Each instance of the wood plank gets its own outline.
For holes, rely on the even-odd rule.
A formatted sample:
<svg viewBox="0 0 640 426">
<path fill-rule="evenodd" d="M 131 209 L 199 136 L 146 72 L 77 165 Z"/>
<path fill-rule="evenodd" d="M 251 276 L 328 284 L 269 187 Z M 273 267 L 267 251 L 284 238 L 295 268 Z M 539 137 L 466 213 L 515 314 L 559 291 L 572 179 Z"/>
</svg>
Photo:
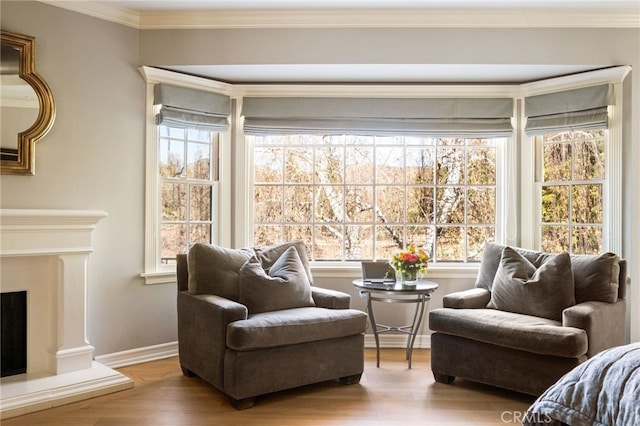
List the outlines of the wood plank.
<svg viewBox="0 0 640 426">
<path fill-rule="evenodd" d="M 281 425 L 285 426 L 310 425 L 366 426 L 373 425 L 492 425 L 519 424 L 518 419 L 533 401 L 532 397 L 461 380 L 449 385 L 434 382 L 430 369 L 429 349 L 415 349 L 413 357 L 413 368 L 408 370 L 403 349 L 382 349 L 380 369 L 375 367 L 375 350 L 365 349 L 365 370 L 360 384 L 345 386 L 335 380 L 258 397 L 254 408 L 238 412 L 231 407 L 225 395 L 198 378 L 190 378 L 182 376 L 177 357 L 123 368 L 118 370 L 133 379 L 136 386 L 132 389 L 2 421 L 3 426 L 26 425 L 173 425 Z"/>
</svg>

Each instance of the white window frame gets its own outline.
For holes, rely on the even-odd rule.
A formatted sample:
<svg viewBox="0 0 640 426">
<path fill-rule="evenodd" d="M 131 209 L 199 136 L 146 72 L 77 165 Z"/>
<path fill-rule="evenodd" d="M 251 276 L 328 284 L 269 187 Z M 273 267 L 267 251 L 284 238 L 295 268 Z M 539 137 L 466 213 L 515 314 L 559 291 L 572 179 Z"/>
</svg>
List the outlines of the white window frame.
<svg viewBox="0 0 640 426">
<path fill-rule="evenodd" d="M 146 146 L 147 152 L 146 177 L 145 270 L 142 275 L 148 284 L 176 282 L 174 266 L 158 265 L 160 258 L 153 253 L 159 245 L 159 211 L 157 180 L 157 138 L 153 110 L 153 86 L 161 82 L 229 95 L 232 100 L 231 128 L 220 136 L 220 182 L 218 243 L 230 247 L 250 246 L 252 241 L 253 188 L 252 147 L 246 146 L 241 117 L 243 96 L 277 96 L 390 97 L 435 97 L 510 97 L 514 99 L 514 130 L 512 139 L 503 150 L 497 150 L 497 181 L 496 242 L 530 248 L 536 248 L 538 200 L 527 194 L 537 194 L 535 186 L 535 145 L 524 131 L 524 97 L 607 83 L 614 84 L 615 104 L 609 108 L 609 133 L 607 175 L 605 215 L 606 237 L 602 248 L 618 253 L 622 250 L 622 204 L 622 83 L 632 67 L 620 66 L 601 70 L 519 85 L 345 85 L 229 84 L 143 66 L 139 69 L 147 83 L 147 123 Z M 352 262 L 324 262 L 312 266 L 316 277 L 360 277 L 360 267 Z M 430 269 L 430 276 L 436 278 L 476 278 L 479 264 L 439 264 Z"/>
<path fill-rule="evenodd" d="M 622 253 L 622 148 L 623 144 L 622 135 L 622 83 L 630 68 L 626 67 L 616 67 L 607 69 L 546 80 L 522 85 L 521 104 L 524 97 L 605 84 L 613 84 L 615 103 L 608 108 L 609 118 L 608 139 L 605 149 L 606 160 L 605 181 L 603 188 L 603 251 Z M 521 214 L 522 232 L 520 240 L 523 247 L 537 249 L 541 246 L 539 227 L 541 220 L 541 185 L 536 180 L 536 145 L 533 136 L 526 136 L 524 129 L 526 111 L 521 110 L 519 115 L 521 147 L 521 194 L 534 194 L 532 197 L 521 197 Z"/>
<path fill-rule="evenodd" d="M 222 94 L 230 94 L 231 85 L 211 80 L 186 75 L 144 66 L 139 69 L 146 81 L 146 139 L 145 204 L 145 254 L 144 271 L 141 275 L 145 280 L 145 284 L 153 284 L 176 283 L 176 265 L 161 264 L 160 259 L 161 241 L 160 237 L 161 207 L 160 203 L 161 191 L 158 158 L 158 127 L 155 122 L 154 93 L 154 86 L 159 83 L 163 83 Z M 230 221 L 230 203 L 231 185 L 230 157 L 231 130 L 219 134 L 219 150 L 218 155 L 219 179 L 216 192 L 218 197 L 212 201 L 212 216 L 217 217 L 212 226 L 212 235 L 217 237 L 217 243 L 221 245 L 229 245 L 231 233 L 228 225 Z"/>
<path fill-rule="evenodd" d="M 453 97 L 470 98 L 518 97 L 518 86 L 502 85 L 480 85 L 474 86 L 452 85 L 281 85 L 250 85 L 238 87 L 236 93 L 236 103 L 237 107 L 235 121 L 237 125 L 235 132 L 235 170 L 239 171 L 236 175 L 235 196 L 235 218 L 234 239 L 242 246 L 251 246 L 253 239 L 253 161 L 253 147 L 249 147 L 244 137 L 240 115 L 243 96 L 286 97 L 326 97 L 331 96 L 335 97 L 408 98 L 449 98 Z M 496 146 L 496 231 L 495 238 L 496 242 L 507 243 L 506 236 L 514 234 L 517 220 L 507 218 L 518 214 L 505 201 L 511 197 L 508 192 L 516 191 L 516 187 L 510 187 L 516 169 L 508 166 L 510 158 L 514 157 L 517 134 L 514 130 L 511 140 L 502 146 Z M 360 277 L 360 262 L 339 261 L 311 262 L 315 277 Z M 472 263 L 440 263 L 436 266 L 430 266 L 429 276 L 436 278 L 475 278 L 480 264 Z"/>
</svg>

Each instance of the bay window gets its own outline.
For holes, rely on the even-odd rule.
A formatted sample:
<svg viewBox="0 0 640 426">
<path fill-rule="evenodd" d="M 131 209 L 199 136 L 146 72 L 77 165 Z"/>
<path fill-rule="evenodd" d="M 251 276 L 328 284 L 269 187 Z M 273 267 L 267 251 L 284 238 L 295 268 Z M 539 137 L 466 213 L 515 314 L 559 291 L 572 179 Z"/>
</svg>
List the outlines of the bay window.
<svg viewBox="0 0 640 426">
<path fill-rule="evenodd" d="M 170 282 L 175 270 L 172 257 L 195 242 L 208 242 L 233 247 L 243 247 L 296 239 L 304 241 L 314 264 L 356 266 L 360 260 L 388 259 L 397 250 L 412 243 L 428 250 L 432 267 L 472 270 L 479 261 L 483 242 L 489 241 L 557 252 L 586 253 L 621 251 L 622 83 L 630 68 L 619 67 L 520 85 L 468 86 L 386 85 L 235 85 L 143 67 L 147 85 L 147 204 L 145 244 L 145 276 L 148 282 Z"/>
</svg>

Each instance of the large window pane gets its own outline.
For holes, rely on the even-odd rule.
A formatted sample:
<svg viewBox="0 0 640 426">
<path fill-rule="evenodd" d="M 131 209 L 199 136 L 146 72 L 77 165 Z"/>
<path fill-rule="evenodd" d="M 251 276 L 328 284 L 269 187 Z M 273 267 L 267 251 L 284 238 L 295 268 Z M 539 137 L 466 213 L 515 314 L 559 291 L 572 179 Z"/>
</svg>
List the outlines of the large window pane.
<svg viewBox="0 0 640 426">
<path fill-rule="evenodd" d="M 313 204 L 313 186 L 305 185 L 297 185 L 295 186 L 287 186 L 284 188 L 285 192 L 284 197 L 285 208 L 284 215 L 284 221 L 292 223 L 305 222 L 312 222 Z"/>
<path fill-rule="evenodd" d="M 158 128 L 158 163 L 161 211 L 160 222 L 160 263 L 173 263 L 176 254 L 186 252 L 187 248 L 197 242 L 212 243 L 214 216 L 213 204 L 214 200 L 214 184 L 212 170 L 213 159 L 216 154 L 217 133 L 202 129 L 175 128 L 160 124 Z"/>
<path fill-rule="evenodd" d="M 256 147 L 254 153 L 254 182 L 257 183 L 282 182 L 283 178 L 283 149 L 275 147 Z"/>
<path fill-rule="evenodd" d="M 260 245 L 271 245 L 275 244 L 284 240 L 283 227 L 282 225 L 255 225 L 254 228 L 254 236 L 255 240 L 260 242 Z"/>
<path fill-rule="evenodd" d="M 290 183 L 313 183 L 313 165 L 314 161 L 313 156 L 313 149 L 308 147 L 298 147 L 294 148 L 285 148 L 285 182 Z M 330 168 L 327 172 L 333 175 L 337 174 Z M 340 164 L 331 166 L 341 168 Z"/>
<path fill-rule="evenodd" d="M 464 201 L 465 193 L 464 187 L 439 187 L 436 191 L 436 223 L 441 224 L 455 223 L 459 224 L 464 222 L 465 205 Z"/>
<path fill-rule="evenodd" d="M 572 253 L 579 254 L 589 254 L 600 253 L 603 251 L 602 242 L 602 228 L 598 226 L 577 226 L 572 228 Z"/>
<path fill-rule="evenodd" d="M 422 187 L 411 187 L 407 189 L 408 194 L 407 199 L 407 223 L 433 223 L 434 193 L 434 188 L 421 186 Z"/>
<path fill-rule="evenodd" d="M 187 185 L 182 183 L 164 183 L 162 186 L 162 220 L 169 221 L 186 221 L 186 203 L 187 195 L 186 197 Z"/>
<path fill-rule="evenodd" d="M 174 141 L 166 139 L 161 139 L 159 145 L 159 170 L 160 176 L 170 178 L 178 177 L 183 174 L 185 165 L 184 152 L 185 143 L 181 141 Z"/>
<path fill-rule="evenodd" d="M 569 251 L 573 253 L 599 253 L 603 246 L 602 230 L 604 222 L 604 192 L 606 161 L 605 151 L 607 132 L 603 130 L 585 131 L 564 132 L 547 135 L 537 139 L 537 143 L 542 149 L 542 163 L 538 165 L 544 180 L 541 187 L 541 248 L 550 251 Z M 566 223 L 567 226 L 554 226 Z"/>
<path fill-rule="evenodd" d="M 465 183 L 465 172 L 464 168 L 465 164 L 464 160 L 465 152 L 462 148 L 442 148 L 442 147 L 437 150 L 438 161 L 437 172 L 437 183 L 441 185 L 452 185 Z"/>
<path fill-rule="evenodd" d="M 175 259 L 177 253 L 185 253 L 187 248 L 187 226 L 184 224 L 163 224 L 160 229 L 161 237 L 161 251 L 160 256 L 161 263 L 165 264 L 174 263 Z"/>
<path fill-rule="evenodd" d="M 572 201 L 573 213 L 573 222 L 578 223 L 602 223 L 603 219 L 602 190 L 602 184 L 594 184 L 592 185 L 573 185 L 573 197 Z"/>
<path fill-rule="evenodd" d="M 345 220 L 345 216 L 344 195 L 342 186 L 318 186 L 316 194 L 316 208 L 315 219 L 324 222 L 341 222 Z"/>
<path fill-rule="evenodd" d="M 571 145 L 566 143 L 552 143 L 544 146 L 543 152 L 544 176 L 544 181 L 549 182 L 557 182 L 569 180 L 571 179 Z"/>
<path fill-rule="evenodd" d="M 373 147 L 361 146 L 357 146 L 347 146 L 345 152 L 345 184 L 352 184 L 357 183 L 362 184 L 373 184 Z"/>
<path fill-rule="evenodd" d="M 475 149 L 469 149 L 467 155 L 467 166 L 468 170 L 467 175 L 468 176 L 467 183 L 471 185 L 495 185 L 496 181 L 496 154 L 494 148 L 477 148 Z"/>
<path fill-rule="evenodd" d="M 480 259 L 474 254 L 484 241 L 484 237 L 495 239 L 497 192 L 497 144 L 504 143 L 503 139 L 428 138 L 396 136 L 375 137 L 351 135 L 341 136 L 274 135 L 261 137 L 246 136 L 254 151 L 254 245 L 272 244 L 275 239 L 302 239 L 308 243 L 313 260 L 340 260 L 389 259 L 398 249 L 414 244 L 424 248 L 432 255 L 432 262 L 476 262 Z"/>
<path fill-rule="evenodd" d="M 254 220 L 259 223 L 270 222 L 282 222 L 283 218 L 283 213 L 282 209 L 283 203 L 283 194 L 282 196 L 283 187 L 279 186 L 261 185 L 254 188 L 255 195 L 254 196 Z"/>
<path fill-rule="evenodd" d="M 447 226 L 439 229 L 438 235 L 436 241 L 436 251 L 437 257 L 440 261 L 459 262 L 464 260 L 465 234 L 462 227 Z"/>
<path fill-rule="evenodd" d="M 542 226 L 541 231 L 541 249 L 548 252 L 559 253 L 569 250 L 569 226 Z"/>
<path fill-rule="evenodd" d="M 584 180 L 603 179 L 605 176 L 605 165 L 606 161 L 604 149 L 604 140 L 590 140 L 586 141 L 581 141 L 576 143 L 575 163 L 575 180 Z"/>
<path fill-rule="evenodd" d="M 467 222 L 475 224 L 490 224 L 495 223 L 496 195 L 494 187 L 486 188 L 472 188 L 467 189 Z"/>
<path fill-rule="evenodd" d="M 379 184 L 404 184 L 405 150 L 401 147 L 377 147 L 375 153 L 375 162 L 376 168 L 375 181 Z"/>
<path fill-rule="evenodd" d="M 375 213 L 377 222 L 394 223 L 402 223 L 404 220 L 404 187 L 394 186 L 376 186 L 376 209 Z"/>
<path fill-rule="evenodd" d="M 549 223 L 569 223 L 569 191 L 570 187 L 566 185 L 560 185 L 558 186 L 546 186 L 542 188 L 542 221 Z"/>
<path fill-rule="evenodd" d="M 190 219 L 194 221 L 211 221 L 212 191 L 212 187 L 209 185 L 193 185 L 189 188 L 191 189 L 190 198 Z"/>
<path fill-rule="evenodd" d="M 373 202 L 373 187 L 369 186 L 350 186 L 346 188 L 345 197 L 345 208 L 346 212 L 345 221 L 350 222 L 360 222 L 372 223 L 374 219 Z"/>
<path fill-rule="evenodd" d="M 194 143 L 188 143 L 188 159 L 187 176 L 192 179 L 198 179 L 207 180 L 211 179 L 211 144 Z"/>
<path fill-rule="evenodd" d="M 434 183 L 434 172 L 436 167 L 435 149 L 430 147 L 425 148 L 407 148 L 406 153 L 406 164 L 407 184 L 419 184 L 428 185 Z"/>
</svg>

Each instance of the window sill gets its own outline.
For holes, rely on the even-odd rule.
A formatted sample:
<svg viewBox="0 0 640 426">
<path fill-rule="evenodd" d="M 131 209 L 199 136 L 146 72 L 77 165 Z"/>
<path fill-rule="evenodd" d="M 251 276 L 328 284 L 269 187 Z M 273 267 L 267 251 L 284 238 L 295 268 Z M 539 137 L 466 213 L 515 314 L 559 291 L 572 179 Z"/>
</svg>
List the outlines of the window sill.
<svg viewBox="0 0 640 426">
<path fill-rule="evenodd" d="M 175 270 L 171 271 L 152 272 L 142 273 L 141 275 L 145 280 L 145 285 L 168 284 L 175 284 L 177 280 Z"/>
<path fill-rule="evenodd" d="M 312 276 L 319 278 L 350 278 L 355 279 L 361 277 L 361 267 L 359 262 L 354 262 L 350 264 L 336 263 L 321 263 L 315 262 L 311 264 Z M 480 264 L 468 265 L 462 265 L 451 264 L 447 265 L 430 266 L 427 273 L 427 278 L 476 278 L 480 267 Z"/>
</svg>

